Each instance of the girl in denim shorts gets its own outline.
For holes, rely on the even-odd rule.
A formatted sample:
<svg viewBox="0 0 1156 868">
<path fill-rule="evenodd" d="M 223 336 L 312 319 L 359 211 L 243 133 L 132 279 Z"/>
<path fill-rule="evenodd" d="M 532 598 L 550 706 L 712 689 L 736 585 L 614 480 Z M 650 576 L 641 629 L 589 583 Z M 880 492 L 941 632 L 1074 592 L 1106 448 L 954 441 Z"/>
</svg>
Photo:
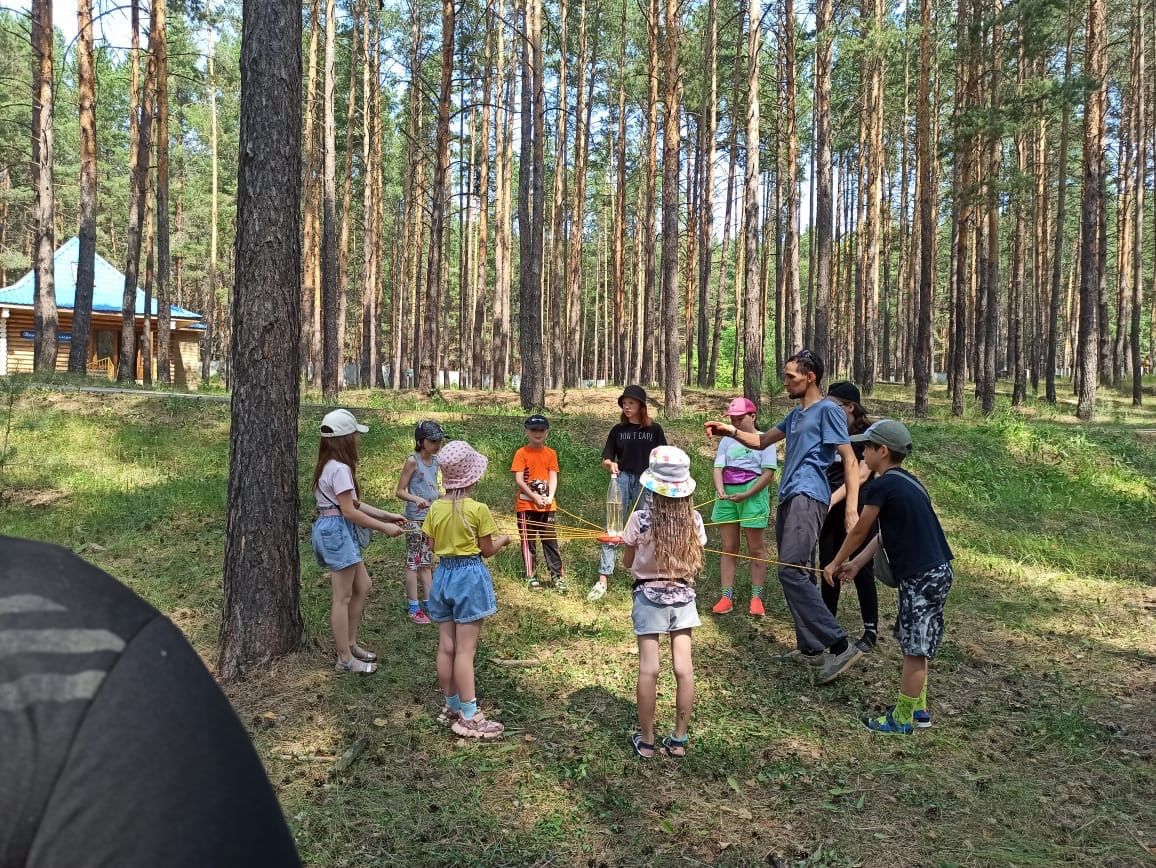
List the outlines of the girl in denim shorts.
<svg viewBox="0 0 1156 868">
<path fill-rule="evenodd" d="M 696 484 L 690 475 L 690 460 L 686 453 L 676 447 L 662 446 L 651 451 L 648 469 L 641 474 L 640 484 L 653 494 L 647 507 L 632 514 L 621 536 L 625 545 L 624 564 L 633 574 L 633 601 L 632 618 L 639 649 L 639 671 L 636 692 L 640 728 L 630 738 L 635 755 L 648 760 L 656 754 L 654 738 L 660 634 L 669 634 L 676 685 L 676 721 L 671 735 L 663 739 L 662 747 L 670 757 L 684 757 L 689 740 L 688 731 L 695 691 L 690 631 L 701 624 L 696 606 L 692 579 L 702 566 L 703 548 L 707 540 L 703 522 L 690 500 Z"/>
<path fill-rule="evenodd" d="M 330 622 L 338 657 L 336 667 L 338 671 L 370 674 L 377 670 L 377 655 L 358 645 L 357 631 L 372 584 L 362 557 L 363 544 L 359 538 L 359 528 L 370 532 L 376 530 L 392 537 L 401 535 L 404 516 L 384 511 L 361 501 L 356 475 L 360 434 L 368 432 L 368 427 L 360 424 L 349 410 L 337 409 L 323 417 L 320 429 L 319 453 L 313 476 L 313 488 L 319 515 L 312 527 L 312 544 L 318 564 L 330 570 L 332 593 Z"/>
<path fill-rule="evenodd" d="M 497 605 L 492 578 L 481 558 L 490 557 L 511 541 L 509 535 L 497 534 L 497 527 L 488 507 L 469 496 L 485 472 L 489 460 L 463 441 L 451 441 L 441 449 L 439 460 L 445 497 L 435 500 L 428 509 L 422 528 L 439 560 L 434 572 L 428 607 L 429 617 L 439 625 L 439 644 L 437 656 L 437 673 L 445 698 L 441 720 L 452 724 L 453 731 L 463 737 L 487 739 L 497 737 L 505 728 L 500 722 L 487 719 L 478 707 L 474 675 L 474 660 L 483 619 L 496 613 Z"/>
</svg>

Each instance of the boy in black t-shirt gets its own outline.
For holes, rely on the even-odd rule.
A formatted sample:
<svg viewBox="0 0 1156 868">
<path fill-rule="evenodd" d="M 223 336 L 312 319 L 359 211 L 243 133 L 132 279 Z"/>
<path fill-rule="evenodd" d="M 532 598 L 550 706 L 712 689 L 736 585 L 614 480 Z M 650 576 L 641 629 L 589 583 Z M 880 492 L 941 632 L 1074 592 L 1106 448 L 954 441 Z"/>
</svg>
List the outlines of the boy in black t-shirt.
<svg viewBox="0 0 1156 868">
<path fill-rule="evenodd" d="M 908 734 L 932 724 L 926 705 L 926 684 L 929 659 L 937 653 L 944 634 L 944 605 L 954 577 L 950 565 L 952 554 L 925 487 L 900 466 L 912 450 L 912 438 L 904 424 L 885 418 L 850 440 L 865 443 L 864 460 L 877 477 L 866 486 L 860 496 L 860 519 L 824 571 L 824 580 L 831 585 L 837 577 L 849 582 L 872 558 L 880 543 L 898 583 L 899 613 L 896 630 L 904 656 L 900 693 L 896 705 L 882 716 L 865 720 L 865 725 L 874 732 Z M 848 559 L 863 543 L 877 519 L 880 531 L 858 556 Z"/>
</svg>

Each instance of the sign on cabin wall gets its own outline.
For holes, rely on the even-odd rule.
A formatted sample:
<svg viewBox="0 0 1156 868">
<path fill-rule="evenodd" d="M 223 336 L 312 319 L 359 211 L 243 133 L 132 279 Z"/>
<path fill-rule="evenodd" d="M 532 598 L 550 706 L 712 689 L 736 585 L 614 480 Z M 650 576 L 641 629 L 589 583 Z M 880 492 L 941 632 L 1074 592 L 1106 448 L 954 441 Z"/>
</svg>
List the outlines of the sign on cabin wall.
<svg viewBox="0 0 1156 868">
<path fill-rule="evenodd" d="M 56 336 L 58 342 L 65 343 L 70 342 L 72 337 L 71 332 L 58 332 Z M 24 330 L 20 332 L 20 338 L 28 340 L 35 340 L 35 330 Z"/>
</svg>

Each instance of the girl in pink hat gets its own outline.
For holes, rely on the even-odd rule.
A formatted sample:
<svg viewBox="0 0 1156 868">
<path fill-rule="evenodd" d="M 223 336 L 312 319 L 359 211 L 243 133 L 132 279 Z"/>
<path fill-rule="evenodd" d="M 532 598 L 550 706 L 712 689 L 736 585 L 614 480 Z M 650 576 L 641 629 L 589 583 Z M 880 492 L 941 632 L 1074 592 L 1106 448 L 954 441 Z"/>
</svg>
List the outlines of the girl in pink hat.
<svg viewBox="0 0 1156 868">
<path fill-rule="evenodd" d="M 707 539 L 701 516 L 693 508 L 691 497 L 695 489 L 688 455 L 677 447 L 661 446 L 650 452 L 649 469 L 641 473 L 640 484 L 652 494 L 647 505 L 632 514 L 621 535 L 625 548 L 623 563 L 634 575 L 632 620 L 639 651 L 639 668 L 636 695 L 640 728 L 630 738 L 635 755 L 646 760 L 655 755 L 655 724 L 660 634 L 669 634 L 676 685 L 676 721 L 671 735 L 663 740 L 662 748 L 670 757 L 684 757 L 689 740 L 688 731 L 695 691 L 691 644 L 691 630 L 701 624 L 695 603 L 694 576 L 700 571 Z"/>
<path fill-rule="evenodd" d="M 497 605 L 492 578 L 483 561 L 511 542 L 508 535 L 497 534 L 496 524 L 488 507 L 471 497 L 474 488 L 484 474 L 489 460 L 463 441 L 452 441 L 443 446 L 438 457 L 446 496 L 432 502 L 421 526 L 439 560 L 433 578 L 428 607 L 429 617 L 440 626 L 436 670 L 446 700 L 441 719 L 452 724 L 453 731 L 462 737 L 489 739 L 499 736 L 505 727 L 499 722 L 487 719 L 478 707 L 474 674 L 474 660 L 483 619 L 496 613 Z"/>
<path fill-rule="evenodd" d="M 729 614 L 733 609 L 733 589 L 740 542 L 740 527 L 745 537 L 749 556 L 752 588 L 748 614 L 755 616 L 764 616 L 763 592 L 767 570 L 764 534 L 769 522 L 770 512 L 769 487 L 774 480 L 777 463 L 776 448 L 773 444 L 764 449 L 750 448 L 729 435 L 720 440 L 714 463 L 713 480 L 717 496 L 712 513 L 712 522 L 720 528 L 724 553 L 720 561 L 722 596 L 711 611 L 717 615 Z M 758 433 L 755 425 L 757 406 L 744 396 L 729 401 L 726 414 L 736 430 Z"/>
</svg>

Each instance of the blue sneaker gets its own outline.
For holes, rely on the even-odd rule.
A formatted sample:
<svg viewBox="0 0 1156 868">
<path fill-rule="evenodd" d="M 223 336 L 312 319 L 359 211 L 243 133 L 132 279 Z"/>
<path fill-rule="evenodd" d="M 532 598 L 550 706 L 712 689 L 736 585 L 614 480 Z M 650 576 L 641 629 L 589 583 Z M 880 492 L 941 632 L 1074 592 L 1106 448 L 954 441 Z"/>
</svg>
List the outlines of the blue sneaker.
<svg viewBox="0 0 1156 868">
<path fill-rule="evenodd" d="M 913 718 L 913 726 L 916 728 L 930 728 L 932 725 L 932 717 L 929 711 L 925 709 L 919 709 L 914 711 Z M 895 709 L 894 705 L 887 707 L 887 714 L 893 714 Z"/>
<path fill-rule="evenodd" d="M 910 735 L 915 731 L 911 723 L 901 723 L 895 720 L 890 710 L 886 714 L 875 718 L 868 718 L 863 721 L 865 726 L 871 731 L 883 734 L 897 734 Z"/>
</svg>

